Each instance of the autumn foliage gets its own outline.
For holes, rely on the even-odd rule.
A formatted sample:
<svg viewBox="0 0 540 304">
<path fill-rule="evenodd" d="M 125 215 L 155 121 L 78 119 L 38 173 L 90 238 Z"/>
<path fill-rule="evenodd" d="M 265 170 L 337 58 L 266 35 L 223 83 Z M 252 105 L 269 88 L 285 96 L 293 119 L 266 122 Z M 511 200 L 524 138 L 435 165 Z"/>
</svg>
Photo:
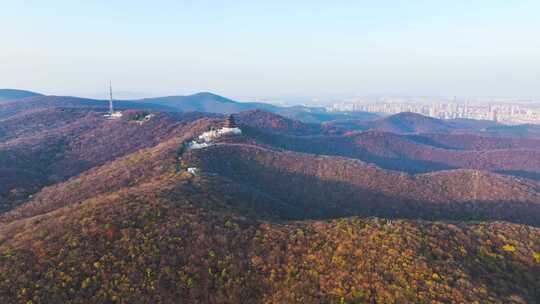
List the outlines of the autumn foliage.
<svg viewBox="0 0 540 304">
<path fill-rule="evenodd" d="M 220 116 L 197 113 L 158 113 L 139 110 L 127 111 L 121 120 L 106 120 L 94 109 L 76 107 L 28 110 L 25 103 L 15 108 L 0 106 L 0 303 L 537 303 L 540 297 L 540 186 L 534 175 L 540 172 L 536 157 L 539 150 L 537 138 L 491 137 L 481 134 L 455 134 L 455 122 L 439 125 L 440 121 L 405 115 L 406 121 L 390 120 L 362 124 L 368 127 L 413 134 L 395 134 L 377 130 L 347 133 L 341 127 L 347 123 L 318 125 L 299 122 L 258 111 L 237 114 L 244 134 L 221 138 L 205 149 L 186 151 L 185 143 L 222 122 Z M 198 167 L 196 175 L 185 171 L 187 167 Z M 402 132 L 391 129 L 399 127 L 413 131 Z M 441 133 L 420 133 L 430 129 Z M 70 105 L 81 101 L 68 99 Z M 531 179 L 521 177 L 525 171 Z"/>
</svg>

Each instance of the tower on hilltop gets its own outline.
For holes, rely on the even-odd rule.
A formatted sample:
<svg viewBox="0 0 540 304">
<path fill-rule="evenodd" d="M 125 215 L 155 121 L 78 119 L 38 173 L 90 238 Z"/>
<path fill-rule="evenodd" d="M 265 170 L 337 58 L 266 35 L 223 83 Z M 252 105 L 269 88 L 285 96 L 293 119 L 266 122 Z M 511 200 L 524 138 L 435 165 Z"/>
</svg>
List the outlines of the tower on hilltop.
<svg viewBox="0 0 540 304">
<path fill-rule="evenodd" d="M 109 86 L 109 112 L 106 114 L 104 116 L 110 119 L 116 119 L 122 117 L 122 112 L 120 111 L 115 111 L 114 108 L 114 103 L 112 89 L 112 84 L 110 81 Z"/>
<path fill-rule="evenodd" d="M 230 129 L 237 128 L 237 125 L 235 121 L 233 116 L 232 115 L 228 115 L 225 119 L 223 124 L 223 128 L 228 128 Z"/>
<path fill-rule="evenodd" d="M 112 116 L 114 112 L 113 95 L 112 90 L 112 83 L 110 80 L 109 87 L 109 115 L 111 115 Z"/>
</svg>

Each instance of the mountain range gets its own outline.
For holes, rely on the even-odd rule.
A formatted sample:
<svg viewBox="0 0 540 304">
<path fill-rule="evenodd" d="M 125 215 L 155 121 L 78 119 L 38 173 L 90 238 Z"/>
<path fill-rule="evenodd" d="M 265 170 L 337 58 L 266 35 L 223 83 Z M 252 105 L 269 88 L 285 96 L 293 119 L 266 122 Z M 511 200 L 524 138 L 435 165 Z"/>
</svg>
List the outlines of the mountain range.
<svg viewBox="0 0 540 304">
<path fill-rule="evenodd" d="M 365 113 L 337 114 L 310 107 L 285 108 L 261 103 L 240 103 L 207 92 L 184 97 L 169 97 L 115 102 L 124 115 L 117 119 L 105 119 L 106 101 L 57 96 L 25 96 L 0 104 L 0 302 L 9 303 L 176 303 L 179 299 L 187 303 L 534 303 L 540 299 L 540 130 L 536 125 L 507 126 L 485 121 L 441 120 L 406 112 L 384 118 Z M 221 136 L 200 149 L 186 148 L 204 132 L 221 128 L 225 114 L 232 114 L 242 134 Z"/>
<path fill-rule="evenodd" d="M 0 89 L 0 103 L 9 102 L 10 100 L 14 100 L 24 98 L 30 97 L 43 96 L 42 94 L 30 91 L 21 90 L 13 89 Z"/>
<path fill-rule="evenodd" d="M 324 108 L 299 106 L 282 107 L 260 102 L 240 102 L 206 92 L 186 96 L 174 96 L 151 98 L 136 100 L 115 100 L 115 108 L 120 109 L 140 109 L 175 112 L 201 112 L 227 114 L 250 110 L 260 109 L 308 122 L 317 123 L 344 118 L 348 119 L 353 118 L 364 120 L 373 119 L 379 116 L 368 112 L 348 113 L 328 113 Z M 31 109 L 57 107 L 72 107 L 99 108 L 104 109 L 108 107 L 106 100 L 102 100 L 61 96 L 48 96 L 32 92 L 7 89 L 0 91 L 0 100 L 7 104 L 0 107 L 0 117 Z"/>
</svg>

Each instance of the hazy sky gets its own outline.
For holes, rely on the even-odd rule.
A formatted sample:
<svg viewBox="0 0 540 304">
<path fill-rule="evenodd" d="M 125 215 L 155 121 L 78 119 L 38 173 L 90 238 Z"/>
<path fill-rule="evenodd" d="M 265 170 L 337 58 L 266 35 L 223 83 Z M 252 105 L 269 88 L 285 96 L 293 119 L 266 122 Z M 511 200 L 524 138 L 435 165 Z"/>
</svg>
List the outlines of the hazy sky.
<svg viewBox="0 0 540 304">
<path fill-rule="evenodd" d="M 512 96 L 540 98 L 540 1 L 479 0 L 425 1 L 415 0 L 393 1 L 263 1 L 154 1 L 52 1 L 0 0 L 0 87 L 31 89 L 52 94 L 94 95 L 105 91 L 108 80 L 112 80 L 116 90 L 158 95 L 167 94 L 185 94 L 201 91 L 210 91 L 233 97 L 248 98 L 314 97 L 329 98 L 362 95 Z"/>
</svg>

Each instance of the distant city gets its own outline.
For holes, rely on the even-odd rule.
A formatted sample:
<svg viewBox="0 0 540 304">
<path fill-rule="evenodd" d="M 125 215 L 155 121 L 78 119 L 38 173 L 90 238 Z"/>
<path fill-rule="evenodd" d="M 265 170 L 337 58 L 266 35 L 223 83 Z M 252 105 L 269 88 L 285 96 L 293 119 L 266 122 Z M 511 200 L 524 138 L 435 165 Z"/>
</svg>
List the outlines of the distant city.
<svg viewBox="0 0 540 304">
<path fill-rule="evenodd" d="M 507 124 L 540 124 L 540 101 L 520 99 L 482 99 L 460 100 L 456 98 L 452 99 L 414 98 L 393 98 L 383 97 L 375 99 L 359 99 L 336 102 L 329 106 L 328 110 L 334 112 L 356 112 L 361 111 L 385 114 L 394 114 L 402 112 L 413 112 L 436 118 L 445 119 L 459 119 L 457 118 L 489 120 Z"/>
</svg>

